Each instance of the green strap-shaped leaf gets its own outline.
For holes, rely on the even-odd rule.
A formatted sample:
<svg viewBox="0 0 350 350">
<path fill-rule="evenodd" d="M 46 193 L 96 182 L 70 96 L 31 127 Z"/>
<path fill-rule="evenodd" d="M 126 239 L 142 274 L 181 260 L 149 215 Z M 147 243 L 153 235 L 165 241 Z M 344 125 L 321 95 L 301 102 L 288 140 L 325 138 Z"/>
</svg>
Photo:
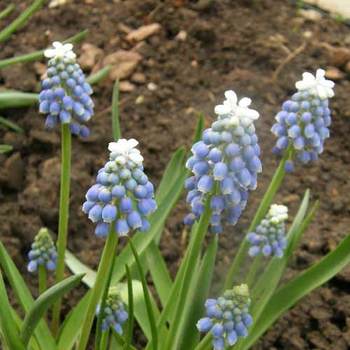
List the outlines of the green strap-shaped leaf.
<svg viewBox="0 0 350 350">
<path fill-rule="evenodd" d="M 13 33 L 24 25 L 29 19 L 33 14 L 41 8 L 45 1 L 46 0 L 34 0 L 32 4 L 25 10 L 12 22 L 0 32 L 0 42 L 2 42 L 8 39 L 12 34 Z"/>
<path fill-rule="evenodd" d="M 44 51 L 46 50 L 39 50 L 41 51 L 36 51 L 31 53 L 17 56 L 6 59 L 0 60 L 0 69 L 1 69 L 14 64 L 31 62 L 34 61 L 42 59 L 44 56 Z M 87 36 L 88 30 L 83 30 L 85 31 L 80 32 L 73 36 L 63 41 L 63 43 L 77 43 L 79 42 Z"/>
<path fill-rule="evenodd" d="M 243 350 L 249 349 L 264 332 L 285 312 L 303 297 L 326 282 L 334 276 L 350 263 L 350 234 L 336 247 L 336 249 L 328 254 L 318 262 L 284 285 L 275 293 L 266 306 L 263 311 L 263 316 L 257 321 L 249 335 L 249 337 L 244 345 Z"/>
<path fill-rule="evenodd" d="M 13 290 L 17 299 L 26 313 L 30 310 L 33 305 L 34 301 L 32 296 L 26 284 L 6 250 L 3 244 L 0 241 L 0 264 L 7 278 L 7 279 Z M 42 349 L 48 350 L 52 350 L 56 349 L 55 340 L 51 334 L 49 329 L 44 321 L 40 321 L 38 326 L 35 331 L 35 336 Z"/>
<path fill-rule="evenodd" d="M 153 346 L 153 349 L 156 350 L 158 349 L 158 333 L 156 325 L 156 317 L 155 317 L 151 301 L 150 295 L 148 289 L 146 280 L 143 269 L 140 262 L 138 255 L 131 239 L 130 238 L 129 243 L 130 247 L 136 262 L 143 289 L 144 297 L 145 304 L 147 309 L 148 317 L 151 330 Z"/>
<path fill-rule="evenodd" d="M 27 107 L 32 106 L 38 103 L 38 94 L 32 93 L 28 93 L 17 91 L 7 90 L 9 91 L 4 91 L 0 92 L 0 109 Z M 87 82 L 93 85 L 96 84 L 107 76 L 111 66 L 106 66 L 94 74 L 93 74 L 87 78 Z"/>
<path fill-rule="evenodd" d="M 160 299 L 162 305 L 166 305 L 165 304 L 171 291 L 172 281 L 170 275 L 163 257 L 159 249 L 153 241 L 148 247 L 146 256 L 151 276 Z"/>
<path fill-rule="evenodd" d="M 7 128 L 19 133 L 23 133 L 23 129 L 15 123 L 7 119 L 0 116 L 0 125 L 2 125 Z"/>
<path fill-rule="evenodd" d="M 116 80 L 114 84 L 113 90 L 112 105 L 112 129 L 113 137 L 114 141 L 119 141 L 117 140 L 121 138 L 121 132 L 119 116 L 119 80 Z"/>
<path fill-rule="evenodd" d="M 179 348 L 182 349 L 188 348 L 189 349 L 194 349 L 199 339 L 199 333 L 196 324 L 198 320 L 204 316 L 205 307 L 204 306 L 205 301 L 208 297 L 214 271 L 216 256 L 218 245 L 218 236 L 215 236 L 209 246 L 202 260 L 197 274 L 194 275 L 195 282 L 191 291 L 192 295 L 190 296 L 184 309 L 180 326 L 180 335 Z"/>
<path fill-rule="evenodd" d="M 127 331 L 125 339 L 125 345 L 124 349 L 126 350 L 130 350 L 131 348 L 131 342 L 133 333 L 134 319 L 134 304 L 133 289 L 131 276 L 130 271 L 127 265 L 125 266 L 126 270 L 127 281 L 128 291 L 128 316 Z"/>
<path fill-rule="evenodd" d="M 179 324 L 180 326 L 181 315 L 190 291 L 191 278 L 192 278 L 196 262 L 200 255 L 203 241 L 208 229 L 210 221 L 210 199 L 208 199 L 205 205 L 204 211 L 199 221 L 198 225 L 193 226 L 192 233 L 192 239 L 187 249 L 188 253 L 187 259 L 184 260 L 185 268 L 183 280 L 181 284 L 179 294 L 176 299 L 176 306 L 174 315 L 165 345 L 165 350 L 178 349 L 181 334 Z"/>
<path fill-rule="evenodd" d="M 13 150 L 13 146 L 4 144 L 0 144 L 0 154 L 7 153 Z"/>
<path fill-rule="evenodd" d="M 58 350 L 69 350 L 73 348 L 76 342 L 79 337 L 83 320 L 85 315 L 85 311 L 88 305 L 89 301 L 90 294 L 91 292 L 89 290 L 79 302 L 71 311 L 65 319 L 61 327 L 58 339 Z"/>
<path fill-rule="evenodd" d="M 52 304 L 80 283 L 84 275 L 79 275 L 71 276 L 60 282 L 54 285 L 50 288 L 40 295 L 31 308 L 28 312 L 24 320 L 21 331 L 21 339 L 25 345 L 27 345 L 35 329 L 39 322 L 42 318 L 44 314 Z"/>
<path fill-rule="evenodd" d="M 4 19 L 5 18 L 15 9 L 15 5 L 13 4 L 9 4 L 5 9 L 0 12 L 0 20 Z"/>
<path fill-rule="evenodd" d="M 2 275 L 1 270 L 0 271 L 0 326 L 3 336 L 5 342 L 10 349 L 25 350 L 25 346 L 19 338 L 17 326 L 12 316 L 12 309 L 8 299 L 5 286 Z"/>
</svg>

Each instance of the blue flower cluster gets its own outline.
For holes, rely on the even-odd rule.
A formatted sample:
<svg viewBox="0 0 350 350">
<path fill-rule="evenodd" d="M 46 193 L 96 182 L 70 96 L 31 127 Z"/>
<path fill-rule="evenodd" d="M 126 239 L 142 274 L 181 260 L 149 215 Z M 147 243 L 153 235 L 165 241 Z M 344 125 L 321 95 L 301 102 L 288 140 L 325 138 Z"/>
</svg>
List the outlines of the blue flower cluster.
<svg viewBox="0 0 350 350">
<path fill-rule="evenodd" d="M 248 327 L 252 324 L 253 320 L 249 312 L 250 300 L 248 286 L 244 284 L 236 286 L 231 290 L 225 291 L 223 295 L 217 299 L 208 299 L 205 304 L 206 312 L 206 316 L 198 321 L 197 326 L 198 330 L 205 333 L 210 331 L 213 337 L 212 345 L 215 350 L 222 350 L 227 346 L 231 346 L 235 344 L 239 337 L 246 337 L 248 334 Z"/>
<path fill-rule="evenodd" d="M 62 44 L 58 42 L 53 43 L 54 48 L 45 51 L 46 57 L 50 58 L 48 63 L 47 78 L 42 81 L 42 89 L 39 96 L 39 100 L 40 104 L 39 108 L 40 112 L 47 115 L 45 125 L 49 129 L 54 128 L 59 122 L 63 124 L 70 124 L 71 133 L 83 137 L 89 136 L 89 129 L 83 123 L 87 122 L 92 116 L 94 104 L 90 96 L 93 92 L 91 86 L 86 82 L 84 74 L 76 60 L 71 44 Z"/>
<path fill-rule="evenodd" d="M 86 201 L 83 205 L 83 210 L 88 216 L 91 221 L 97 224 L 95 231 L 96 236 L 105 237 L 113 224 L 115 229 L 119 236 L 127 235 L 130 230 L 148 231 L 150 225 L 147 218 L 150 214 L 154 212 L 157 206 L 154 197 L 154 187 L 143 171 L 143 167 L 142 163 L 143 159 L 139 151 L 135 148 L 138 143 L 134 138 L 129 140 L 121 139 L 117 142 L 109 143 L 110 159 L 99 171 L 96 179 L 96 183 L 89 189 L 86 195 Z"/>
<path fill-rule="evenodd" d="M 288 161 L 286 163 L 285 170 L 289 172 L 293 171 L 294 167 L 293 159 L 295 154 L 297 159 L 300 163 L 305 164 L 318 159 L 318 155 L 323 152 L 324 142 L 329 136 L 329 127 L 331 123 L 331 113 L 329 107 L 329 98 L 334 96 L 333 88 L 334 82 L 324 79 L 325 71 L 318 69 L 315 76 L 309 73 L 303 73 L 303 80 L 296 83 L 297 91 L 290 100 L 285 101 L 282 106 L 282 110 L 275 117 L 276 121 L 271 130 L 278 139 L 273 150 L 275 154 L 280 154 L 290 146 L 292 151 L 290 152 Z"/>
<path fill-rule="evenodd" d="M 34 241 L 31 246 L 31 250 L 29 251 L 28 256 L 29 262 L 26 269 L 30 272 L 36 272 L 40 266 L 44 266 L 47 270 L 52 271 L 56 269 L 57 252 L 55 246 L 47 228 L 42 228 L 35 237 Z"/>
<path fill-rule="evenodd" d="M 111 326 L 118 334 L 122 335 L 123 331 L 122 326 L 126 322 L 128 318 L 128 314 L 126 310 L 125 311 L 125 306 L 118 292 L 117 291 L 116 287 L 110 287 L 103 311 L 101 327 L 102 331 L 107 331 Z M 101 311 L 100 304 L 97 308 L 96 314 L 99 315 Z"/>
<path fill-rule="evenodd" d="M 186 180 L 185 186 L 188 191 L 187 200 L 191 207 L 191 213 L 185 217 L 184 223 L 191 226 L 203 213 L 206 201 L 210 196 L 210 204 L 212 212 L 210 230 L 214 233 L 221 233 L 223 229 L 221 225 L 225 222 L 232 225 L 236 224 L 247 202 L 249 190 L 254 190 L 257 185 L 257 174 L 263 170 L 259 156 L 260 150 L 253 122 L 259 117 L 258 112 L 249 108 L 251 100 L 243 97 L 237 104 L 237 95 L 232 91 L 226 91 L 225 95 L 226 99 L 222 105 L 216 106 L 215 111 L 218 117 L 211 127 L 203 132 L 202 140 L 194 144 L 192 148 L 192 155 L 185 164 L 194 174 Z"/>
<path fill-rule="evenodd" d="M 256 228 L 254 232 L 248 232 L 247 239 L 251 246 L 248 252 L 252 257 L 262 254 L 265 256 L 269 256 L 273 255 L 279 258 L 283 256 L 287 243 L 285 232 L 285 222 L 288 217 L 288 209 L 286 206 L 273 204 L 266 216 Z"/>
</svg>

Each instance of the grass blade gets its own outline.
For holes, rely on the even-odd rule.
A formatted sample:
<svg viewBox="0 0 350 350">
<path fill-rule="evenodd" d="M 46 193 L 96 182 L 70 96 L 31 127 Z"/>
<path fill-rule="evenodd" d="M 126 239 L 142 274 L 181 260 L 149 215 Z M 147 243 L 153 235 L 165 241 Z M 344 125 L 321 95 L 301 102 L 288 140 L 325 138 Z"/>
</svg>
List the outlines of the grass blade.
<svg viewBox="0 0 350 350">
<path fill-rule="evenodd" d="M 112 107 L 112 130 L 114 142 L 121 138 L 121 133 L 119 117 L 119 80 L 116 80 L 113 88 Z"/>
<path fill-rule="evenodd" d="M 11 349 L 26 350 L 24 345 L 19 338 L 18 333 L 17 326 L 12 316 L 12 309 L 7 296 L 6 289 L 1 272 L 0 270 L 0 311 L 1 309 L 0 316 L 0 328 L 1 328 L 4 340 L 8 347 Z"/>
<path fill-rule="evenodd" d="M 215 236 L 208 247 L 199 267 L 199 271 L 196 275 L 197 279 L 194 284 L 192 291 L 192 294 L 188 301 L 188 305 L 186 306 L 182 317 L 180 329 L 180 344 L 179 348 L 183 349 L 185 348 L 194 349 L 199 339 L 199 333 L 196 327 L 196 322 L 203 316 L 205 308 L 204 305 L 205 301 L 208 297 L 214 271 L 216 256 L 218 245 L 218 236 Z"/>
<path fill-rule="evenodd" d="M 7 119 L 0 116 L 0 124 L 4 126 L 9 129 L 11 129 L 16 132 L 19 133 L 23 133 L 23 129 L 15 123 Z"/>
<path fill-rule="evenodd" d="M 34 0 L 32 4 L 25 10 L 12 22 L 5 28 L 0 32 L 0 42 L 2 42 L 8 39 L 12 34 L 26 23 L 30 18 L 33 14 L 41 8 L 45 1 L 46 0 Z"/>
<path fill-rule="evenodd" d="M 15 5 L 13 4 L 9 4 L 5 9 L 0 12 L 0 20 L 4 19 L 5 18 L 15 9 Z"/>
<path fill-rule="evenodd" d="M 4 68 L 11 65 L 21 63 L 26 63 L 42 59 L 44 56 L 44 51 L 46 50 L 40 50 L 31 53 L 17 56 L 6 59 L 0 60 L 0 69 Z M 84 30 L 69 38 L 63 41 L 63 43 L 70 43 L 74 44 L 79 42 L 85 38 L 88 32 L 88 30 Z"/>
<path fill-rule="evenodd" d="M 136 262 L 143 289 L 144 296 L 144 300 L 146 305 L 148 316 L 150 326 L 151 330 L 152 336 L 153 349 L 156 350 L 158 349 L 158 332 L 157 330 L 155 317 L 152 306 L 149 292 L 148 290 L 146 281 L 144 273 L 142 267 L 140 263 L 139 257 L 133 244 L 132 240 L 130 238 L 129 243 L 130 247 Z"/>
<path fill-rule="evenodd" d="M 153 241 L 149 246 L 147 250 L 146 256 L 151 275 L 162 305 L 165 305 L 171 290 L 172 282 L 170 275 L 163 257 L 161 254 L 159 249 Z"/>
<path fill-rule="evenodd" d="M 125 339 L 125 345 L 124 349 L 126 350 L 130 350 L 132 348 L 130 347 L 132 338 L 134 321 L 134 302 L 132 281 L 130 271 L 127 265 L 124 267 L 126 268 L 126 272 L 128 289 L 128 318 L 127 333 Z"/>
<path fill-rule="evenodd" d="M 73 348 L 80 334 L 82 322 L 83 322 L 84 312 L 88 305 L 90 294 L 89 290 L 79 302 L 73 309 L 65 319 L 61 327 L 58 339 L 58 350 L 69 350 Z"/>
<path fill-rule="evenodd" d="M 0 144 L 0 154 L 7 153 L 13 150 L 13 146 L 4 144 Z"/>
<path fill-rule="evenodd" d="M 8 254 L 2 242 L 0 242 L 0 264 L 7 278 L 7 279 L 13 290 L 17 299 L 26 313 L 33 307 L 34 301 L 32 296 L 27 286 L 12 260 Z M 54 339 L 49 330 L 45 322 L 40 321 L 38 326 L 35 331 L 35 336 L 42 349 L 49 350 L 56 349 L 56 345 Z"/>
<path fill-rule="evenodd" d="M 26 347 L 36 327 L 44 314 L 53 303 L 60 298 L 69 291 L 78 285 L 83 277 L 83 275 L 76 275 L 67 278 L 51 287 L 38 297 L 31 308 L 28 312 L 24 320 L 21 331 L 21 339 Z"/>
</svg>

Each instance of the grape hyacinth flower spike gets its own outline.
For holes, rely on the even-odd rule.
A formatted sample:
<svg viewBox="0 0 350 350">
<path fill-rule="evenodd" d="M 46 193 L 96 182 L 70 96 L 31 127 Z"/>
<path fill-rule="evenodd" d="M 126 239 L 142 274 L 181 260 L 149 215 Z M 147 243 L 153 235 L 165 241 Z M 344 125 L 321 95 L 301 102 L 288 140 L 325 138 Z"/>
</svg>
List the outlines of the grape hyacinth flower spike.
<svg viewBox="0 0 350 350">
<path fill-rule="evenodd" d="M 99 171 L 95 183 L 88 191 L 86 195 L 86 201 L 83 205 L 83 210 L 88 216 L 90 220 L 96 224 L 95 235 L 105 237 L 109 232 L 111 225 L 115 225 L 115 230 L 120 237 L 126 235 L 132 230 L 148 231 L 150 225 L 147 219 L 148 216 L 155 211 L 157 206 L 154 197 L 154 186 L 148 179 L 143 170 L 143 159 L 139 150 L 135 148 L 138 143 L 135 139 L 121 139 L 116 142 L 109 143 L 110 159 Z"/>
<path fill-rule="evenodd" d="M 197 327 L 199 331 L 204 333 L 211 332 L 213 338 L 212 342 L 214 350 L 223 350 L 228 346 L 232 346 L 237 342 L 240 337 L 246 337 L 248 334 L 248 328 L 253 322 L 252 316 L 249 313 L 250 300 L 248 287 L 246 284 L 242 284 L 224 292 L 222 296 L 217 299 L 209 299 L 205 302 L 206 316 L 197 322 Z"/>
<path fill-rule="evenodd" d="M 38 271 L 39 266 L 44 266 L 46 270 L 52 271 L 56 269 L 56 264 L 57 254 L 55 246 L 47 228 L 42 228 L 35 237 L 34 241 L 31 246 L 31 249 L 28 254 L 29 264 L 28 262 L 27 269 L 28 271 L 33 273 Z"/>
<path fill-rule="evenodd" d="M 295 84 L 297 91 L 291 98 L 283 103 L 282 110 L 275 117 L 276 121 L 271 130 L 278 139 L 273 150 L 275 154 L 282 154 L 288 147 L 291 151 L 285 166 L 285 170 L 289 172 L 293 171 L 294 167 L 294 154 L 298 162 L 305 164 L 318 159 L 318 155 L 323 152 L 325 139 L 329 138 L 329 127 L 331 123 L 331 113 L 329 107 L 329 99 L 334 96 L 334 82 L 330 80 L 325 79 L 325 70 L 318 69 L 315 76 L 307 72 L 303 73 L 303 79 Z"/>
<path fill-rule="evenodd" d="M 288 217 L 288 208 L 283 205 L 272 204 L 266 216 L 256 228 L 254 232 L 247 233 L 247 239 L 251 247 L 248 252 L 251 257 L 260 255 L 269 256 L 282 257 L 287 244 L 285 228 L 285 222 Z"/>
<path fill-rule="evenodd" d="M 45 125 L 49 129 L 53 129 L 58 123 L 69 124 L 71 133 L 83 137 L 89 136 L 89 130 L 85 124 L 92 116 L 94 104 L 90 96 L 93 92 L 91 86 L 87 83 L 83 72 L 76 60 L 76 55 L 72 50 L 73 44 L 63 44 L 59 42 L 54 42 L 52 48 L 46 50 L 44 54 L 48 59 L 47 78 L 42 81 L 42 89 L 39 96 L 40 107 L 39 107 L 40 113 L 47 115 Z"/>
<path fill-rule="evenodd" d="M 222 105 L 215 106 L 217 119 L 210 128 L 204 131 L 201 140 L 192 146 L 192 155 L 188 160 L 185 166 L 192 171 L 192 176 L 187 179 L 185 185 L 188 191 L 187 200 L 191 207 L 191 213 L 184 218 L 184 224 L 192 225 L 200 216 L 203 212 L 206 201 L 211 195 L 210 204 L 212 212 L 210 230 L 214 233 L 222 233 L 222 224 L 227 223 L 232 225 L 236 224 L 247 202 L 249 192 L 257 187 L 257 174 L 262 171 L 262 165 L 260 159 L 260 148 L 258 144 L 258 138 L 255 131 L 254 122 L 259 116 L 258 112 L 248 107 L 252 101 L 248 98 L 242 98 L 239 102 L 234 91 L 225 91 L 225 100 Z"/>
<path fill-rule="evenodd" d="M 122 300 L 118 292 L 116 287 L 110 287 L 109 289 L 107 298 L 104 307 L 102 311 L 102 320 L 101 327 L 102 331 L 107 331 L 110 327 L 114 329 L 118 334 L 123 335 L 123 324 L 128 320 L 128 314 L 125 308 L 125 305 Z M 97 308 L 96 314 L 99 315 L 102 309 L 99 304 Z"/>
</svg>

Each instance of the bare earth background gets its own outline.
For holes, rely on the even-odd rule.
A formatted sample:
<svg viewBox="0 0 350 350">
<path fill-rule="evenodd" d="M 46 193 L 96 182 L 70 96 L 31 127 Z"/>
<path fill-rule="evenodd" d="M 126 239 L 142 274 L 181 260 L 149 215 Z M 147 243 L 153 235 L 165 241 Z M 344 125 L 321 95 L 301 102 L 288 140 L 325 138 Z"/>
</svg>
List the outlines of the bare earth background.
<svg viewBox="0 0 350 350">
<path fill-rule="evenodd" d="M 195 6 L 195 2 L 183 0 L 170 0 L 163 2 L 152 0 L 139 1 L 77 0 L 58 8 L 41 10 L 27 25 L 0 48 L 0 59 L 47 47 L 51 41 L 68 37 L 83 29 L 90 29 L 84 45 L 75 47 L 87 74 L 99 68 L 105 62 L 116 64 L 113 74 L 122 78 L 121 119 L 123 136 L 139 139 L 145 159 L 146 171 L 155 183 L 159 182 L 163 170 L 173 151 L 181 145 L 189 146 L 199 111 L 205 113 L 207 125 L 212 121 L 214 105 L 222 101 L 225 89 L 234 89 L 241 96 L 253 98 L 253 107 L 262 113 L 257 128 L 262 148 L 263 173 L 260 177 L 258 190 L 251 195 L 248 208 L 237 226 L 221 235 L 216 280 L 220 281 L 272 175 L 277 163 L 270 151 L 274 140 L 269 130 L 282 101 L 293 92 L 294 84 L 304 70 L 315 71 L 319 66 L 327 69 L 328 76 L 336 81 L 336 97 L 332 100 L 333 118 L 330 137 L 319 162 L 310 167 L 297 169 L 293 175 L 288 175 L 278 198 L 279 202 L 288 205 L 293 216 L 306 188 L 311 188 L 313 200 L 319 199 L 321 203 L 316 217 L 291 263 L 286 278 L 290 277 L 319 259 L 333 248 L 349 232 L 350 110 L 350 53 L 345 47 L 350 45 L 350 30 L 346 25 L 311 11 L 298 13 L 296 7 L 283 0 L 216 0 L 211 6 L 201 0 L 202 6 Z M 0 129 L 0 142 L 14 145 L 12 154 L 0 155 L 0 236 L 33 289 L 37 281 L 25 271 L 26 253 L 34 236 L 40 227 L 46 226 L 56 233 L 59 178 L 59 132 L 48 133 L 43 129 L 44 120 L 34 107 L 26 110 L 13 110 L 0 113 L 25 129 L 24 135 Z M 347 350 L 350 345 L 350 269 L 348 268 L 317 290 L 286 314 L 253 349 L 322 349 Z M 86 141 L 75 139 L 73 143 L 73 165 L 69 248 L 93 268 L 97 266 L 103 242 L 94 238 L 92 226 L 80 209 L 85 193 L 107 156 L 107 143 L 111 140 L 110 109 L 112 82 L 109 78 L 95 88 L 96 115 L 91 122 L 92 136 Z M 160 245 L 173 274 L 185 247 L 182 219 L 187 209 L 182 199 L 168 220 Z M 45 67 L 42 62 L 11 67 L 0 71 L 0 86 L 27 91 L 39 91 L 39 81 Z M 151 23 L 160 23 L 148 37 L 140 41 L 126 40 L 130 31 Z M 66 311 L 78 301 L 84 291 L 82 286 L 64 303 Z M 31 2 L 16 0 L 20 9 Z"/>
</svg>

